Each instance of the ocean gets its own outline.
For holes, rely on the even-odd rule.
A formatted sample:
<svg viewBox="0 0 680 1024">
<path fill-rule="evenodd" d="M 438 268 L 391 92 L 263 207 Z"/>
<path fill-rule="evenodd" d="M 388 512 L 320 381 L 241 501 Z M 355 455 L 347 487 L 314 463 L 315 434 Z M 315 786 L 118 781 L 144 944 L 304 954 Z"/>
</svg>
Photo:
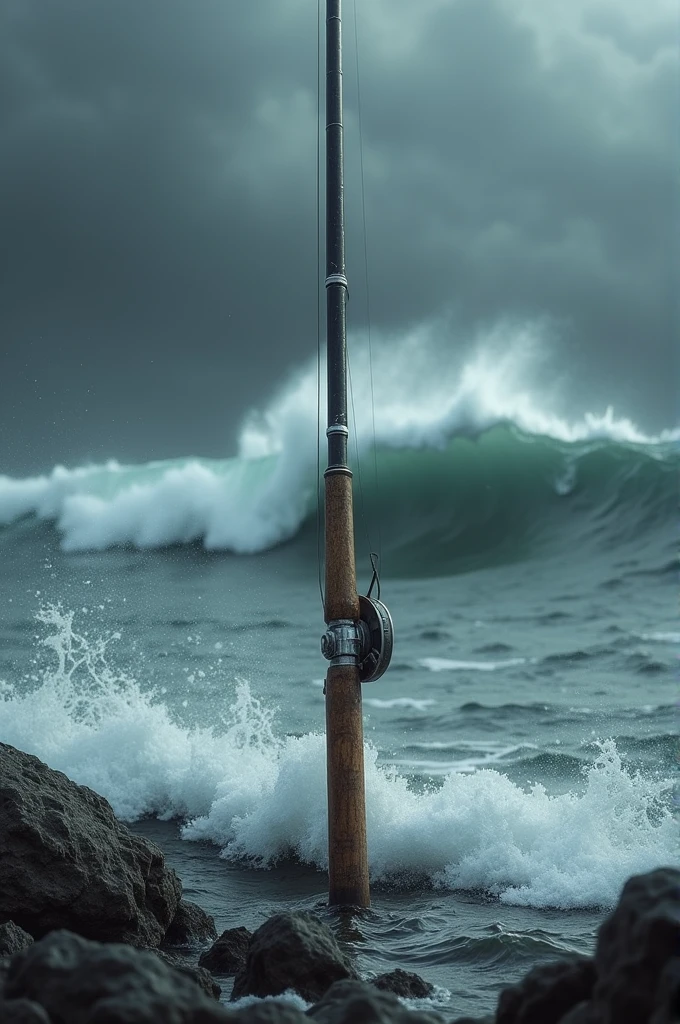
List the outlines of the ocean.
<svg viewBox="0 0 680 1024">
<path fill-rule="evenodd" d="M 373 907 L 350 918 L 327 910 L 323 676 L 316 486 L 316 381 L 314 368 L 302 374 L 244 426 L 239 455 L 225 460 L 186 458 L 145 464 L 56 467 L 40 477 L 0 479 L 0 737 L 107 797 L 119 817 L 158 842 L 184 881 L 186 895 L 215 916 L 217 927 L 255 926 L 281 908 L 314 908 L 328 920 L 365 975 L 400 967 L 417 971 L 438 987 L 431 1004 L 451 1014 L 491 1012 L 500 989 L 538 962 L 593 950 L 595 933 L 628 875 L 679 861 L 674 798 L 678 749 L 677 505 L 680 432 L 672 429 L 648 438 L 622 415 L 556 416 L 525 392 L 508 395 L 471 365 L 453 388 L 432 380 L 429 394 L 377 404 L 374 423 L 362 398 L 354 452 L 357 567 L 363 593 L 370 579 L 369 551 L 380 551 L 382 596 L 395 618 L 395 652 L 388 674 L 364 688 L 367 808 Z"/>
</svg>

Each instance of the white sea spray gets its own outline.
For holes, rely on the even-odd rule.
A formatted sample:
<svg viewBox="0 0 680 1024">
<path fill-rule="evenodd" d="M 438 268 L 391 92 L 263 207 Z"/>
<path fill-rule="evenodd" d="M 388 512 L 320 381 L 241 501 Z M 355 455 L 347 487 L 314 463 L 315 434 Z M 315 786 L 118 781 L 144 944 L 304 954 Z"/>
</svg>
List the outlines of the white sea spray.
<svg viewBox="0 0 680 1024">
<path fill-rule="evenodd" d="M 105 795 L 121 818 L 132 820 L 148 814 L 184 820 L 183 838 L 212 840 L 225 858 L 264 869 L 291 855 L 320 869 L 327 865 L 325 747 L 323 735 L 280 736 L 271 710 L 255 697 L 248 682 L 232 681 L 230 701 L 210 728 L 184 726 L 168 709 L 159 693 L 146 691 L 137 680 L 115 668 L 111 650 L 117 635 L 78 632 L 72 613 L 50 605 L 39 616 L 50 661 L 31 689 L 19 691 L 8 682 L 0 688 L 0 739 L 40 756 L 51 766 Z M 465 774 L 451 771 L 439 786 L 416 792 L 396 769 L 379 764 L 376 747 L 366 744 L 366 785 L 370 869 L 373 880 L 424 877 L 443 888 L 484 890 L 513 905 L 569 908 L 613 904 L 625 877 L 674 860 L 677 850 L 676 825 L 666 799 L 668 782 L 627 772 L 612 740 L 605 740 L 595 761 L 588 767 L 582 792 L 551 795 L 539 784 L 524 790 L 498 771 L 485 769 Z"/>
</svg>

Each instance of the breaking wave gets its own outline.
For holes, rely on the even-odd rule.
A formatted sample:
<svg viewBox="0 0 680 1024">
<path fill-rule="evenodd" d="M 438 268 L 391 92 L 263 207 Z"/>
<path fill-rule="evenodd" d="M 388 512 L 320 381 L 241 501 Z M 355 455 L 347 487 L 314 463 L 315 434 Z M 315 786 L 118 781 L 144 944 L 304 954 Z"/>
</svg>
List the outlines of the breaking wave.
<svg viewBox="0 0 680 1024">
<path fill-rule="evenodd" d="M 323 735 L 286 736 L 278 734 L 273 711 L 255 697 L 246 681 L 234 684 L 231 699 L 211 728 L 185 726 L 168 708 L 161 694 L 145 692 L 138 681 L 111 667 L 108 648 L 114 636 L 81 635 L 74 626 L 73 614 L 48 606 L 39 615 L 51 661 L 29 690 L 0 684 L 0 739 L 45 759 L 48 764 L 107 797 L 118 816 L 129 821 L 148 815 L 182 820 L 184 840 L 211 840 L 228 860 L 263 869 L 291 856 L 322 870 L 327 864 L 326 804 Z M 486 768 L 463 774 L 453 771 L 426 790 L 416 792 L 395 768 L 379 764 L 376 748 L 365 746 L 369 856 L 372 879 L 397 884 L 419 878 L 446 889 L 482 890 L 512 905 L 564 908 L 611 905 L 626 877 L 676 859 L 677 837 L 666 782 L 626 771 L 613 741 L 606 741 L 585 771 L 583 791 L 552 796 L 540 784 L 524 790 L 500 772 Z"/>
<path fill-rule="evenodd" d="M 617 536 L 631 536 L 669 520 L 675 499 L 680 431 L 666 431 L 657 437 L 647 437 L 629 420 L 609 410 L 570 421 L 545 409 L 552 402 L 544 391 L 527 387 L 526 359 L 513 352 L 502 357 L 483 353 L 460 370 L 441 368 L 419 336 L 411 336 L 377 366 L 383 383 L 373 422 L 369 392 L 355 386 L 353 427 L 359 503 L 370 519 L 386 523 L 384 539 L 397 570 L 407 574 L 417 562 L 420 571 L 424 549 L 433 568 L 475 567 L 486 559 L 520 558 L 544 530 L 561 531 L 561 520 L 578 518 L 586 533 L 602 529 L 602 517 L 616 523 Z M 260 416 L 251 416 L 241 432 L 239 456 L 223 460 L 179 459 L 128 467 L 117 462 L 68 469 L 59 465 L 48 474 L 21 480 L 0 475 L 0 524 L 7 526 L 26 516 L 55 522 L 66 551 L 97 550 L 126 545 L 147 548 L 200 542 L 207 548 L 243 554 L 262 552 L 305 532 L 316 508 L 316 367 L 311 367 L 287 385 Z M 354 380 L 369 379 L 355 369 Z"/>
</svg>

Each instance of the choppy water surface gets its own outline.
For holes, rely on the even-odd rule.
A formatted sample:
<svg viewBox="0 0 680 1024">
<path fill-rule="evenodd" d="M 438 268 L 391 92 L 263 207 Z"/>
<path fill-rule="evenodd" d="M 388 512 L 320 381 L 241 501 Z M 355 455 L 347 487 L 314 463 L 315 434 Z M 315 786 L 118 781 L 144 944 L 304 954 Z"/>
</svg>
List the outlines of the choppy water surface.
<svg viewBox="0 0 680 1024">
<path fill-rule="evenodd" d="M 594 931 L 628 875 L 677 860 L 677 832 L 673 814 L 680 634 L 676 611 L 675 516 L 678 456 L 674 438 L 643 439 L 610 418 L 582 430 L 532 433 L 526 422 L 483 425 L 470 437 L 453 416 L 450 436 L 379 450 L 380 500 L 366 486 L 356 514 L 360 565 L 366 578 L 364 531 L 380 520 L 384 564 L 383 595 L 395 618 L 396 649 L 389 675 L 364 689 L 369 850 L 373 888 L 372 910 L 349 920 L 323 909 L 327 857 L 320 608 L 313 504 L 305 458 L 297 466 L 297 485 L 284 502 L 272 503 L 271 488 L 287 451 L 217 465 L 198 462 L 61 471 L 30 481 L 0 480 L 1 534 L 0 739 L 29 751 L 109 798 L 118 814 L 160 843 L 193 898 L 216 917 L 218 927 L 256 925 L 283 906 L 320 908 L 367 974 L 399 966 L 416 970 L 440 987 L 438 1001 L 459 1013 L 491 1010 L 499 987 L 540 960 L 592 949 Z"/>
</svg>

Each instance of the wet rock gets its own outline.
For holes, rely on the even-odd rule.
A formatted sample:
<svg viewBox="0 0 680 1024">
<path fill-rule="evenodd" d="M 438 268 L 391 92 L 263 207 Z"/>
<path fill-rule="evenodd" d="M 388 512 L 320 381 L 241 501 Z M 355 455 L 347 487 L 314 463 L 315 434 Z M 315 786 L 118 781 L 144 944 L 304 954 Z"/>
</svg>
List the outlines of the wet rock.
<svg viewBox="0 0 680 1024">
<path fill-rule="evenodd" d="M 645 1024 L 656 1010 L 665 1012 L 663 1004 L 657 1005 L 657 995 L 668 1003 L 668 979 L 673 976 L 673 963 L 677 961 L 680 949 L 680 870 L 668 867 L 627 879 L 616 908 L 599 929 L 595 957 L 598 979 L 594 994 L 594 1003 L 605 1021 L 620 1024 Z M 663 995 L 661 983 L 662 976 L 664 980 Z"/>
<path fill-rule="evenodd" d="M 174 917 L 164 937 L 164 945 L 173 946 L 189 946 L 212 941 L 218 937 L 213 917 L 209 915 L 196 904 L 182 899 L 179 903 Z"/>
<path fill-rule="evenodd" d="M 33 938 L 30 934 L 10 920 L 0 926 L 0 958 L 10 957 L 33 943 Z"/>
<path fill-rule="evenodd" d="M 495 1024 L 495 1017 L 487 1016 L 481 1018 L 465 1016 L 463 1017 L 459 1017 L 452 1021 L 451 1024 Z"/>
<path fill-rule="evenodd" d="M 570 961 L 563 961 L 537 966 L 516 984 L 502 991 L 499 998 L 496 1015 L 496 1024 L 559 1024 L 564 1016 L 576 1005 L 590 998 L 595 982 L 595 968 L 592 960 L 583 958 Z"/>
<path fill-rule="evenodd" d="M 0 959 L 0 1000 L 3 998 L 4 986 L 7 973 L 9 969 L 10 958 L 8 957 Z"/>
<path fill-rule="evenodd" d="M 354 972 L 338 945 L 330 929 L 313 915 L 305 912 L 289 912 L 275 915 L 266 921 L 254 934 L 249 944 L 245 966 L 236 977 L 231 1000 L 247 995 L 278 995 L 291 988 L 310 1002 L 319 999 L 336 980 L 354 977 Z"/>
<path fill-rule="evenodd" d="M 156 1024 L 226 1024 L 230 1018 L 228 1013 L 200 990 L 194 981 L 166 965 L 155 952 L 139 950 L 123 944 L 100 944 L 66 931 L 55 931 L 25 950 L 15 955 L 11 962 L 4 993 L 5 999 L 27 999 L 39 1003 L 53 1021 L 62 1024 Z"/>
<path fill-rule="evenodd" d="M 578 1004 L 571 1010 L 560 1020 L 559 1024 L 603 1024 L 603 1019 L 599 1012 L 591 1001 L 585 1001 Z"/>
<path fill-rule="evenodd" d="M 172 966 L 194 981 L 204 993 L 212 999 L 218 1001 L 222 991 L 221 987 L 215 980 L 210 972 L 203 967 L 177 963 Z"/>
<path fill-rule="evenodd" d="M 626 882 L 616 908 L 600 927 L 594 961 L 583 960 L 534 968 L 522 981 L 501 993 L 497 1014 L 497 1024 L 677 1024 L 680 1020 L 680 871 L 674 868 L 661 868 L 646 874 L 632 877 Z"/>
<path fill-rule="evenodd" d="M 203 952 L 199 958 L 199 965 L 218 975 L 235 975 L 245 967 L 248 948 L 253 934 L 245 927 L 237 927 L 223 932 L 210 949 Z"/>
<path fill-rule="evenodd" d="M 342 980 L 332 985 L 320 1001 L 310 1008 L 307 1012 L 315 1024 L 443 1024 L 443 1019 L 439 1014 L 429 1011 L 414 1011 L 406 1009 L 393 993 L 376 989 L 372 984 L 354 980 Z"/>
<path fill-rule="evenodd" d="M 658 1007 L 650 1019 L 650 1024 L 676 1024 L 680 1019 L 680 955 L 667 965 L 661 977 L 656 1002 Z"/>
<path fill-rule="evenodd" d="M 215 1000 L 219 1000 L 221 993 L 221 988 L 208 970 L 200 966 L 196 967 L 186 963 L 179 957 L 160 950 L 152 950 L 158 957 L 171 968 L 179 971 L 187 977 L 191 978 L 206 995 Z"/>
<path fill-rule="evenodd" d="M 45 1010 L 38 1003 L 23 999 L 8 1001 L 0 1000 L 0 1023 L 5 1024 L 52 1024 Z"/>
<path fill-rule="evenodd" d="M 87 787 L 79 786 L 33 757 L 5 744 L 0 744 L 0 861 L 4 865 L 0 895 L 0 919 L 10 919 L 37 938 L 55 929 L 67 928 L 89 938 L 125 942 L 140 946 L 157 946 L 173 920 L 181 894 L 181 884 L 174 872 L 166 867 L 162 852 L 151 842 L 133 834 L 116 819 L 108 802 Z"/>
<path fill-rule="evenodd" d="M 397 968 L 393 971 L 371 979 L 371 984 L 380 989 L 389 991 L 402 998 L 423 998 L 431 996 L 434 992 L 434 987 L 417 974 Z"/>
<path fill-rule="evenodd" d="M 309 1019 L 304 1012 L 291 1004 L 274 1000 L 250 1005 L 241 1010 L 231 1011 L 229 1018 L 231 1024 L 310 1024 Z"/>
</svg>

